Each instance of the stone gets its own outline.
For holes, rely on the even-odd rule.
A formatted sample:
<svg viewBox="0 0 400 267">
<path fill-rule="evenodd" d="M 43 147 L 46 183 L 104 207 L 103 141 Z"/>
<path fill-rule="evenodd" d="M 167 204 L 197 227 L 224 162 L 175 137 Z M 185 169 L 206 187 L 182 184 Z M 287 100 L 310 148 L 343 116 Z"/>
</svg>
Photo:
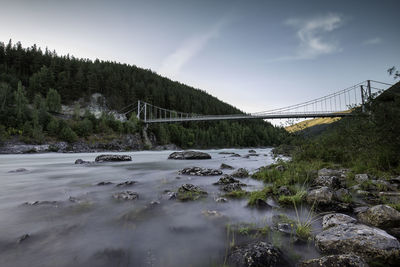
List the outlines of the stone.
<svg viewBox="0 0 400 267">
<path fill-rule="evenodd" d="M 195 151 L 184 151 L 182 152 L 175 152 L 169 155 L 168 159 L 183 160 L 198 160 L 207 159 L 211 159 L 211 156 L 207 153 Z"/>
<path fill-rule="evenodd" d="M 27 169 L 23 168 L 19 168 L 8 172 L 9 173 L 19 173 L 29 171 Z"/>
<path fill-rule="evenodd" d="M 333 193 L 328 187 L 325 186 L 313 189 L 311 189 L 308 193 L 306 199 L 309 204 L 314 204 L 314 203 L 326 205 L 332 203 Z"/>
<path fill-rule="evenodd" d="M 278 193 L 279 195 L 283 195 L 288 196 L 292 194 L 290 190 L 289 190 L 287 186 L 280 186 L 278 189 Z"/>
<path fill-rule="evenodd" d="M 113 198 L 120 200 L 135 200 L 139 198 L 139 197 L 138 193 L 130 191 L 123 191 L 125 192 L 120 192 L 113 194 Z"/>
<path fill-rule="evenodd" d="M 213 176 L 220 175 L 224 172 L 220 171 L 222 170 L 204 168 L 196 167 L 190 167 L 182 169 L 177 173 L 180 175 L 185 175 L 204 176 Z"/>
<path fill-rule="evenodd" d="M 219 197 L 220 198 L 216 198 L 215 201 L 219 203 L 223 203 L 228 202 L 227 198 Z"/>
<path fill-rule="evenodd" d="M 83 159 L 77 159 L 75 162 L 75 164 L 89 164 L 92 162 L 81 160 Z"/>
<path fill-rule="evenodd" d="M 285 266 L 281 251 L 270 243 L 265 242 L 261 241 L 254 241 L 243 246 L 237 246 L 229 253 L 228 258 L 228 264 L 233 266 L 244 267 L 259 267 L 266 266 L 270 267 L 281 266 Z"/>
<path fill-rule="evenodd" d="M 275 167 L 276 170 L 282 172 L 286 170 L 286 169 L 283 165 L 279 165 Z"/>
<path fill-rule="evenodd" d="M 20 236 L 17 241 L 17 243 L 21 243 L 30 238 L 30 235 L 29 234 L 25 234 L 21 236 Z"/>
<path fill-rule="evenodd" d="M 183 184 L 178 190 L 177 195 L 176 195 L 178 200 L 184 201 L 191 200 L 196 200 L 202 197 L 206 197 L 208 194 L 207 192 L 203 190 L 199 187 L 192 184 Z"/>
<path fill-rule="evenodd" d="M 278 223 L 276 227 L 278 231 L 283 233 L 288 234 L 290 235 L 295 234 L 295 226 L 294 224 L 286 223 Z"/>
<path fill-rule="evenodd" d="M 394 264 L 399 262 L 400 252 L 400 244 L 398 240 L 383 230 L 376 228 L 360 224 L 345 224 L 329 228 L 316 235 L 315 240 L 315 246 L 322 254 L 336 254 L 353 253 L 370 261 L 378 261 L 381 263 L 385 263 Z"/>
<path fill-rule="evenodd" d="M 230 175 L 236 178 L 245 178 L 249 176 L 249 175 L 248 171 L 244 168 L 240 168 L 233 173 Z"/>
<path fill-rule="evenodd" d="M 326 186 L 330 188 L 339 188 L 341 184 L 340 183 L 340 178 L 339 180 L 338 176 L 325 176 L 319 175 L 315 180 L 314 178 L 313 184 L 316 186 Z"/>
<path fill-rule="evenodd" d="M 357 220 L 345 214 L 339 213 L 334 213 L 323 216 L 322 222 L 322 226 L 324 230 L 328 229 L 328 228 L 340 225 L 347 224 L 356 223 Z"/>
<path fill-rule="evenodd" d="M 34 201 L 32 202 L 25 202 L 24 205 L 33 206 L 46 206 L 48 205 L 58 207 L 59 202 L 57 201 Z"/>
<path fill-rule="evenodd" d="M 340 255 L 334 255 L 324 256 L 320 258 L 307 260 L 304 261 L 299 264 L 299 267 L 368 267 L 368 264 L 360 257 L 354 254 L 344 254 Z"/>
<path fill-rule="evenodd" d="M 240 181 L 236 179 L 229 175 L 225 175 L 223 176 L 215 183 L 212 184 L 215 185 L 224 185 L 229 184 L 238 183 L 242 185 L 246 185 L 241 183 L 240 182 Z"/>
<path fill-rule="evenodd" d="M 361 183 L 368 181 L 370 178 L 368 174 L 356 174 L 354 179 L 355 179 L 356 182 Z"/>
<path fill-rule="evenodd" d="M 99 186 L 110 185 L 114 183 L 107 181 L 103 181 L 96 184 Z"/>
<path fill-rule="evenodd" d="M 348 190 L 344 188 L 341 188 L 337 190 L 334 193 L 334 197 L 339 200 L 342 200 L 344 197 L 349 196 L 350 196 L 350 194 Z"/>
<path fill-rule="evenodd" d="M 253 154 L 258 153 L 254 150 L 252 149 L 248 151 L 248 153 Z"/>
<path fill-rule="evenodd" d="M 240 187 L 244 184 L 238 183 L 231 183 L 229 184 L 225 184 L 221 186 L 221 190 L 228 192 L 237 191 L 242 190 L 242 187 Z"/>
<path fill-rule="evenodd" d="M 227 164 L 223 163 L 222 163 L 220 167 L 220 169 L 231 169 L 231 170 L 235 168 Z"/>
<path fill-rule="evenodd" d="M 272 206 L 270 205 L 264 200 L 260 198 L 259 198 L 255 200 L 253 206 L 260 209 L 272 209 Z"/>
<path fill-rule="evenodd" d="M 215 210 L 205 210 L 201 212 L 203 213 L 202 214 L 207 217 L 220 218 L 224 216 L 219 212 Z"/>
<path fill-rule="evenodd" d="M 325 168 L 318 170 L 318 176 L 335 176 L 340 177 L 342 173 L 342 171 L 333 169 Z"/>
<path fill-rule="evenodd" d="M 95 162 L 111 162 L 128 161 L 132 161 L 132 160 L 131 156 L 127 155 L 118 155 L 106 154 L 102 154 L 104 155 L 100 155 L 95 158 Z"/>
<path fill-rule="evenodd" d="M 225 155 L 231 155 L 236 154 L 234 152 L 222 151 L 223 152 L 219 152 L 218 154 Z"/>
<path fill-rule="evenodd" d="M 400 227 L 400 212 L 393 208 L 387 205 L 377 205 L 357 214 L 359 221 L 366 224 L 378 227 L 383 229 L 387 229 Z"/>
<path fill-rule="evenodd" d="M 241 155 L 236 153 L 234 153 L 229 157 L 241 157 Z"/>
<path fill-rule="evenodd" d="M 163 198 L 169 200 L 173 200 L 177 198 L 177 193 L 175 192 L 170 191 L 166 191 Z"/>
<path fill-rule="evenodd" d="M 137 183 L 136 181 L 127 181 L 119 183 L 115 186 L 118 187 L 124 187 L 131 186 Z"/>
<path fill-rule="evenodd" d="M 160 204 L 160 201 L 158 201 L 154 200 L 156 201 L 152 201 L 148 204 L 150 204 L 150 206 L 156 206 Z"/>
</svg>

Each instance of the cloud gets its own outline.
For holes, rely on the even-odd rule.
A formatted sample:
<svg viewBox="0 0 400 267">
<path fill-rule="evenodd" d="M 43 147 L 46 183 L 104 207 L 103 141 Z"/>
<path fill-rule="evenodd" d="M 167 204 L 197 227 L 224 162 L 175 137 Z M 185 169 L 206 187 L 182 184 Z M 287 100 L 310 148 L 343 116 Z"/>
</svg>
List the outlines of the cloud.
<svg viewBox="0 0 400 267">
<path fill-rule="evenodd" d="M 372 38 L 364 41 L 363 44 L 364 45 L 376 45 L 382 43 L 382 39 L 378 37 L 374 37 L 376 38 Z"/>
<path fill-rule="evenodd" d="M 223 18 L 211 27 L 208 31 L 201 33 L 195 35 L 185 40 L 182 45 L 164 59 L 158 72 L 159 74 L 173 78 L 179 74 L 183 66 L 201 51 L 205 48 L 209 41 L 218 37 L 221 31 L 226 25 L 228 22 L 228 18 Z"/>
<path fill-rule="evenodd" d="M 329 40 L 327 37 L 331 32 L 339 28 L 343 23 L 343 19 L 340 15 L 334 14 L 327 14 L 329 15 L 316 17 L 309 19 L 288 19 L 285 24 L 296 29 L 296 36 L 299 41 L 296 53 L 293 55 L 282 57 L 276 60 L 292 60 L 313 59 L 319 56 L 333 53 L 341 51 L 338 43 L 330 38 Z"/>
</svg>

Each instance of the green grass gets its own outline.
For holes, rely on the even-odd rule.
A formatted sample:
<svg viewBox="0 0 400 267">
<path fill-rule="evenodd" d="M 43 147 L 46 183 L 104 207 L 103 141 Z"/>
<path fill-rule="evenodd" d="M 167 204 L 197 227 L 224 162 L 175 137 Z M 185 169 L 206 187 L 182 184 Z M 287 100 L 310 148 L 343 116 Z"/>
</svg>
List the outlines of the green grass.
<svg viewBox="0 0 400 267">
<path fill-rule="evenodd" d="M 257 200 L 260 199 L 264 200 L 265 202 L 267 199 L 268 195 L 272 194 L 273 192 L 271 187 L 267 186 L 268 187 L 265 187 L 261 190 L 260 191 L 256 191 L 250 192 L 249 197 L 248 204 L 249 206 L 253 206 L 255 205 Z"/>
<path fill-rule="evenodd" d="M 245 198 L 249 196 L 249 192 L 242 190 L 237 190 L 229 192 L 225 194 L 224 193 L 224 197 L 240 199 Z"/>
<path fill-rule="evenodd" d="M 297 191 L 295 195 L 291 195 L 289 196 L 283 195 L 279 196 L 278 200 L 279 204 L 286 206 L 291 206 L 301 204 L 304 200 L 306 196 L 307 193 L 305 189 L 300 189 L 302 190 Z"/>
</svg>

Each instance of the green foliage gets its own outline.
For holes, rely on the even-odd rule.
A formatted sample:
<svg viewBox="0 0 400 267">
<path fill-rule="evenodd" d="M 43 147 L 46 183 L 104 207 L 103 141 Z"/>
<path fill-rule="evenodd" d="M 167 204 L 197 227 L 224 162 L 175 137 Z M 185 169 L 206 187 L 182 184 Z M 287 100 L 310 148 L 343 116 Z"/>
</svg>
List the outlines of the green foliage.
<svg viewBox="0 0 400 267">
<path fill-rule="evenodd" d="M 61 110 L 61 97 L 57 90 L 50 88 L 48 92 L 47 91 L 46 102 L 49 112 L 60 112 Z"/>
<path fill-rule="evenodd" d="M 242 190 L 237 190 L 229 192 L 224 195 L 225 197 L 234 198 L 238 199 L 245 198 L 248 196 L 249 196 L 249 192 Z"/>
<path fill-rule="evenodd" d="M 21 82 L 18 82 L 18 86 L 17 91 L 14 92 L 15 104 L 15 113 L 17 120 L 18 123 L 21 124 L 24 122 L 27 117 L 27 113 L 28 111 L 27 107 L 28 101 L 25 95 L 25 92 L 24 87 L 23 87 Z"/>
<path fill-rule="evenodd" d="M 63 140 L 70 143 L 77 141 L 78 137 L 74 131 L 67 125 L 63 127 L 60 132 L 60 136 L 59 137 Z"/>
<path fill-rule="evenodd" d="M 81 137 L 86 137 L 93 133 L 93 125 L 91 121 L 87 118 L 84 119 L 80 121 L 75 124 L 74 131 Z"/>
<path fill-rule="evenodd" d="M 304 200 L 307 194 L 306 190 L 305 189 L 301 189 L 296 192 L 296 194 L 287 196 L 285 195 L 283 195 L 279 196 L 278 201 L 281 205 L 289 206 L 301 204 Z"/>
<path fill-rule="evenodd" d="M 263 201 L 267 200 L 268 195 L 272 193 L 271 187 L 266 187 L 259 191 L 254 191 L 250 192 L 248 203 L 249 206 L 254 206 L 256 203 L 258 199 L 265 200 Z"/>
</svg>

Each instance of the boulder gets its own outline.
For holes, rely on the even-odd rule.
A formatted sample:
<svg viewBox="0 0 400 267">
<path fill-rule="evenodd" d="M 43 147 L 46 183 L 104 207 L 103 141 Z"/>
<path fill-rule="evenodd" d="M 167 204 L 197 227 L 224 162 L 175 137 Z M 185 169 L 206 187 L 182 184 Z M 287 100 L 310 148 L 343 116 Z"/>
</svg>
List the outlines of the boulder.
<svg viewBox="0 0 400 267">
<path fill-rule="evenodd" d="M 248 151 L 248 153 L 253 154 L 258 153 L 254 150 L 252 149 Z"/>
<path fill-rule="evenodd" d="M 19 168 L 8 172 L 9 173 L 19 173 L 29 171 L 27 169 L 23 168 Z"/>
<path fill-rule="evenodd" d="M 107 181 L 103 181 L 96 184 L 99 186 L 110 185 L 114 183 Z"/>
<path fill-rule="evenodd" d="M 223 203 L 228 202 L 227 198 L 219 197 L 214 200 L 219 203 Z"/>
<path fill-rule="evenodd" d="M 177 198 L 177 193 L 172 191 L 166 190 L 163 195 L 162 198 L 168 200 L 173 200 Z"/>
<path fill-rule="evenodd" d="M 130 191 L 123 191 L 125 192 L 120 192 L 113 194 L 113 198 L 120 200 L 135 200 L 139 198 L 139 197 L 138 193 Z"/>
<path fill-rule="evenodd" d="M 75 162 L 75 164 L 89 164 L 92 162 L 81 160 L 83 159 L 77 159 Z"/>
<path fill-rule="evenodd" d="M 384 263 L 395 264 L 399 262 L 400 252 L 400 244 L 398 240 L 383 230 L 380 229 L 359 224 L 344 224 L 329 228 L 316 235 L 315 240 L 316 249 L 325 254 L 338 254 L 353 253 L 370 261 L 377 261 Z"/>
<path fill-rule="evenodd" d="M 327 205 L 332 203 L 333 193 L 328 187 L 325 186 L 317 188 L 313 189 L 311 189 L 308 193 L 306 199 L 309 204 L 311 204 L 315 203 L 320 204 Z"/>
<path fill-rule="evenodd" d="M 132 161 L 132 160 L 131 156 L 127 155 L 118 155 L 106 154 L 102 154 L 104 155 L 100 155 L 95 158 L 95 162 L 110 162 L 127 161 Z"/>
<path fill-rule="evenodd" d="M 203 190 L 199 187 L 192 184 L 184 184 L 180 187 L 179 188 L 176 196 L 178 200 L 184 201 L 191 200 L 196 200 L 202 197 L 206 197 L 208 195 L 206 191 Z"/>
<path fill-rule="evenodd" d="M 281 251 L 270 243 L 265 242 L 261 241 L 255 241 L 250 243 L 243 246 L 237 246 L 229 253 L 228 258 L 228 264 L 233 266 L 244 267 L 257 267 L 268 266 L 272 267 L 277 266 L 284 266 L 284 262 Z"/>
<path fill-rule="evenodd" d="M 342 267 L 340 266 L 347 267 L 368 267 L 368 264 L 360 257 L 354 254 L 343 254 L 341 255 L 333 255 L 325 256 L 320 258 L 307 260 L 304 261 L 299 264 L 299 267 Z"/>
<path fill-rule="evenodd" d="M 322 222 L 322 226 L 324 230 L 329 229 L 327 228 L 334 227 L 340 225 L 355 223 L 357 220 L 352 217 L 349 216 L 341 213 L 334 213 L 323 216 Z"/>
<path fill-rule="evenodd" d="M 241 157 L 241 155 L 236 153 L 233 153 L 233 155 L 232 153 L 230 157 Z"/>
<path fill-rule="evenodd" d="M 183 160 L 194 160 L 211 159 L 211 156 L 207 153 L 196 151 L 184 151 L 180 152 L 175 152 L 169 155 L 168 159 Z"/>
<path fill-rule="evenodd" d="M 239 168 L 239 169 L 235 171 L 235 172 L 230 175 L 237 178 L 245 178 L 249 176 L 249 175 L 248 171 L 244 168 Z"/>
<path fill-rule="evenodd" d="M 258 198 L 256 199 L 255 200 L 253 206 L 259 209 L 272 209 L 272 206 L 267 203 L 264 199 Z"/>
<path fill-rule="evenodd" d="M 282 172 L 286 170 L 285 166 L 281 165 L 279 165 L 275 167 L 276 170 Z"/>
<path fill-rule="evenodd" d="M 183 169 L 178 172 L 179 175 L 186 175 L 205 176 L 213 176 L 220 175 L 222 174 L 222 170 L 204 168 L 196 167 L 189 167 Z"/>
<path fill-rule="evenodd" d="M 278 189 L 278 193 L 279 195 L 283 195 L 288 196 L 292 194 L 288 187 L 286 186 L 280 186 Z"/>
<path fill-rule="evenodd" d="M 356 174 L 354 179 L 356 179 L 354 180 L 358 183 L 362 183 L 368 181 L 370 178 L 368 174 Z"/>
<path fill-rule="evenodd" d="M 347 196 L 351 196 L 348 190 L 344 188 L 341 188 L 337 190 L 334 193 L 334 197 L 339 200 L 343 200 L 343 198 Z"/>
<path fill-rule="evenodd" d="M 384 229 L 396 228 L 400 227 L 400 212 L 393 208 L 387 205 L 377 205 L 357 214 L 359 221 L 366 224 L 378 227 Z"/>
<path fill-rule="evenodd" d="M 313 182 L 315 186 L 325 186 L 331 188 L 338 188 L 341 186 L 340 179 L 339 180 L 338 176 L 324 176 L 320 175 L 316 178 L 315 178 Z"/>
<path fill-rule="evenodd" d="M 219 152 L 218 154 L 225 155 L 231 155 L 236 154 L 234 152 L 222 151 L 223 152 Z"/>
<path fill-rule="evenodd" d="M 227 164 L 223 163 L 222 163 L 220 167 L 220 169 L 231 169 L 231 170 L 235 168 Z"/>
<path fill-rule="evenodd" d="M 237 183 L 241 185 L 246 185 L 242 183 L 240 183 L 240 181 L 236 179 L 229 175 L 224 175 L 215 183 L 212 184 L 217 185 L 221 185 L 232 184 Z"/>
<path fill-rule="evenodd" d="M 242 185 L 244 184 L 240 183 L 232 183 L 228 184 L 225 184 L 221 186 L 221 190 L 228 192 L 237 191 L 242 190 Z"/>
<path fill-rule="evenodd" d="M 29 234 L 25 234 L 21 236 L 20 236 L 17 241 L 17 243 L 21 243 L 25 241 L 30 238 L 30 235 Z"/>
</svg>

